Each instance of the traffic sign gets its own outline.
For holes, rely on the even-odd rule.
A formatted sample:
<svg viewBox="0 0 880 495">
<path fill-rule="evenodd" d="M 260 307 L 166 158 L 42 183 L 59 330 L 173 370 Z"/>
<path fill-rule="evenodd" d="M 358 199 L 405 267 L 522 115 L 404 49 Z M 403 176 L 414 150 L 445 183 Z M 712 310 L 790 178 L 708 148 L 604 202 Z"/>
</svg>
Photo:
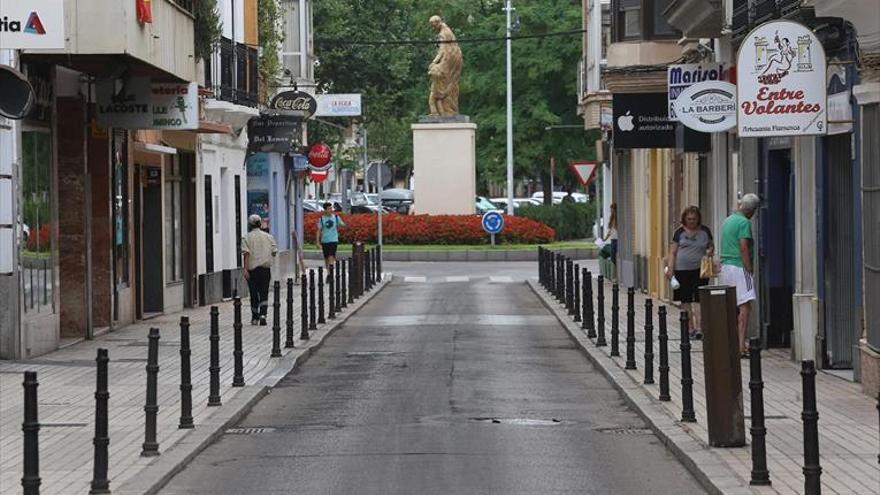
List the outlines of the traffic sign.
<svg viewBox="0 0 880 495">
<path fill-rule="evenodd" d="M 501 213 L 497 211 L 487 211 L 482 217 L 482 228 L 488 233 L 494 235 L 502 231 L 504 224 L 504 219 Z"/>
<path fill-rule="evenodd" d="M 310 177 L 313 182 L 319 183 L 323 182 L 328 178 L 329 174 L 329 169 L 321 171 L 315 170 L 310 170 Z"/>
<path fill-rule="evenodd" d="M 596 172 L 598 168 L 598 162 L 579 161 L 581 162 L 571 162 L 570 167 L 584 187 L 588 186 L 595 178 Z"/>
</svg>

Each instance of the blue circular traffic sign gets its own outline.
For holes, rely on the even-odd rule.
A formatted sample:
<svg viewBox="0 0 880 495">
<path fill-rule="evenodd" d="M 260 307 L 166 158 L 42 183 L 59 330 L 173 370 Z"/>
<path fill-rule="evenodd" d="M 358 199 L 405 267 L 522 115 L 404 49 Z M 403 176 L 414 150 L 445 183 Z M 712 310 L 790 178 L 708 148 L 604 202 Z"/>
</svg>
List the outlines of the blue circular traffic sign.
<svg viewBox="0 0 880 495">
<path fill-rule="evenodd" d="M 485 231 L 490 234 L 497 234 L 502 231 L 504 224 L 504 219 L 501 213 L 497 211 L 487 211 L 482 217 L 482 226 Z"/>
</svg>

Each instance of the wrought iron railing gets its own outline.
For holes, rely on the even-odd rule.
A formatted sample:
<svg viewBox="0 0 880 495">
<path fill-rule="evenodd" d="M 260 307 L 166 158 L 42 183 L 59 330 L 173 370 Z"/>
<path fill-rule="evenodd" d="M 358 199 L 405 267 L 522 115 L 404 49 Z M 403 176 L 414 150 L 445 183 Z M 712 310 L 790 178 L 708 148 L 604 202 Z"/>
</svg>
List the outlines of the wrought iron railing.
<svg viewBox="0 0 880 495">
<path fill-rule="evenodd" d="M 258 53 L 256 48 L 240 43 L 233 43 L 229 38 L 221 38 L 213 58 L 205 61 L 205 86 L 212 90 L 216 99 L 232 102 L 247 106 L 255 107 L 259 104 L 258 79 Z"/>
</svg>

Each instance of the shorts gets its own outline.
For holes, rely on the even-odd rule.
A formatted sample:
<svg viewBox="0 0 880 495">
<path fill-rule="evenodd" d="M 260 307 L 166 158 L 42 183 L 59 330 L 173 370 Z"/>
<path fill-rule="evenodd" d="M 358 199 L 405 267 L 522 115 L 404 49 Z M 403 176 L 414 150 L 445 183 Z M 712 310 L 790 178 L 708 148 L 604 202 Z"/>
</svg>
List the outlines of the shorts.
<svg viewBox="0 0 880 495">
<path fill-rule="evenodd" d="M 680 285 L 679 289 L 674 290 L 673 299 L 680 302 L 685 303 L 699 302 L 699 294 L 698 287 L 708 285 L 709 280 L 700 278 L 700 269 L 694 270 L 675 270 L 674 274 L 676 279 Z"/>
<path fill-rule="evenodd" d="M 753 275 L 747 272 L 745 268 L 733 265 L 722 265 L 718 284 L 732 286 L 736 288 L 737 305 L 740 306 L 756 299 L 756 295 L 753 277 Z"/>
<path fill-rule="evenodd" d="M 332 242 L 328 243 L 322 243 L 322 249 L 324 258 L 334 257 L 336 256 L 338 243 L 336 242 Z"/>
</svg>

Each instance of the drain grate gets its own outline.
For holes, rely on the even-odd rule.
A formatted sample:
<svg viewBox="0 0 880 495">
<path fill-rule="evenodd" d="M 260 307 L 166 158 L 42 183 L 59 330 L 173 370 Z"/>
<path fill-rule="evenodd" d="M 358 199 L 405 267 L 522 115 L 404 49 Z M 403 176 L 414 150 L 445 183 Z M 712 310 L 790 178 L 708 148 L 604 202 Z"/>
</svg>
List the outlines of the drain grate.
<svg viewBox="0 0 880 495">
<path fill-rule="evenodd" d="M 562 421 L 554 418 L 548 420 L 546 419 L 518 418 L 507 418 L 485 417 L 476 417 L 474 418 L 469 418 L 471 421 L 520 426 L 554 426 L 562 424 Z"/>
<path fill-rule="evenodd" d="M 595 431 L 602 433 L 618 435 L 650 435 L 654 433 L 648 428 L 626 427 L 606 427 L 604 428 L 596 428 Z"/>
<path fill-rule="evenodd" d="M 274 432 L 276 428 L 266 427 L 242 427 L 240 428 L 230 428 L 225 431 L 226 434 L 237 435 L 256 435 Z"/>
</svg>

